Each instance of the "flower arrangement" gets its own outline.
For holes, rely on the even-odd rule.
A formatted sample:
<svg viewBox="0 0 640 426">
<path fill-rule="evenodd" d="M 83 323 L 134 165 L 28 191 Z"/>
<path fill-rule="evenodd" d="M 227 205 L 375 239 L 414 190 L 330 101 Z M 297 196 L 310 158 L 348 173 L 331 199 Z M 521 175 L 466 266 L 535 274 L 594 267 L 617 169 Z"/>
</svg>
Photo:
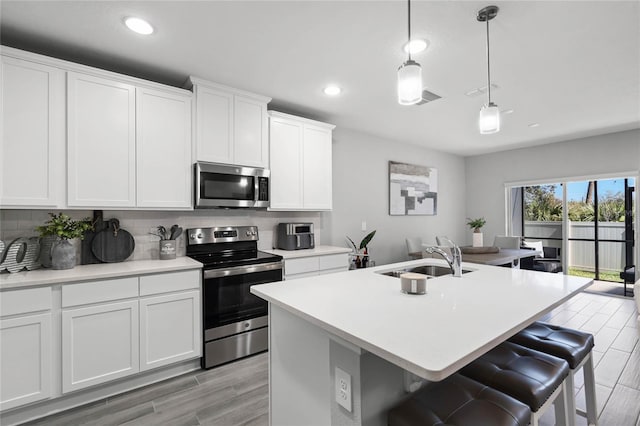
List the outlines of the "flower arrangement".
<svg viewBox="0 0 640 426">
<path fill-rule="evenodd" d="M 64 213 L 53 214 L 55 213 L 48 213 L 52 217 L 43 225 L 35 228 L 41 237 L 54 236 L 64 240 L 79 238 L 83 240 L 85 232 L 93 229 L 93 224 L 89 218 L 85 218 L 80 220 L 74 220 Z"/>
</svg>

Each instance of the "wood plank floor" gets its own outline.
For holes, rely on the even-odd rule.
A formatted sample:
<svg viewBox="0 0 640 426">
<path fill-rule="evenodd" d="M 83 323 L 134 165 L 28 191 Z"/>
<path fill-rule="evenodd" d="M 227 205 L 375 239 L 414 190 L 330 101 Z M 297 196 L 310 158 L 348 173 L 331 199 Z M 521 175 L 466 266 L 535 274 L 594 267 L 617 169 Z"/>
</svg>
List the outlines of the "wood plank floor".
<svg viewBox="0 0 640 426">
<path fill-rule="evenodd" d="M 268 425 L 268 377 L 267 354 L 265 353 L 208 371 L 198 371 L 39 420 L 27 424 L 55 426 L 92 425 L 137 425 L 144 426 L 169 425 L 173 426 L 208 425 L 231 426 L 238 425 L 257 426 Z M 632 299 L 606 296 L 588 293 L 581 293 L 549 314 L 546 318 L 549 322 L 590 332 L 595 336 L 594 358 L 600 426 L 640 426 L 640 347 L 636 322 L 635 304 Z M 578 406 L 584 409 L 585 403 L 582 374 L 576 374 L 575 390 Z M 542 418 L 541 425 L 554 425 L 553 409 Z M 578 416 L 577 425 L 586 425 L 586 420 Z"/>
</svg>

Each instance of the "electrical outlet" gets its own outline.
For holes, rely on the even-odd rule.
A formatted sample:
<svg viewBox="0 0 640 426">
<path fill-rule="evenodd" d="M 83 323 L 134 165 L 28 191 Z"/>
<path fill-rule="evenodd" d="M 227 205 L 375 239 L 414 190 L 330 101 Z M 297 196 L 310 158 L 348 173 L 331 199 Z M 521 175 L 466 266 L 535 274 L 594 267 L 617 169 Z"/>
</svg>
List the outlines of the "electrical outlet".
<svg viewBox="0 0 640 426">
<path fill-rule="evenodd" d="M 352 393 L 351 376 L 347 373 L 338 367 L 335 367 L 335 401 L 349 412 L 353 411 L 352 410 Z"/>
<path fill-rule="evenodd" d="M 367 225 L 366 221 L 362 221 L 361 225 L 361 229 L 362 231 L 366 231 L 367 229 Z"/>
</svg>

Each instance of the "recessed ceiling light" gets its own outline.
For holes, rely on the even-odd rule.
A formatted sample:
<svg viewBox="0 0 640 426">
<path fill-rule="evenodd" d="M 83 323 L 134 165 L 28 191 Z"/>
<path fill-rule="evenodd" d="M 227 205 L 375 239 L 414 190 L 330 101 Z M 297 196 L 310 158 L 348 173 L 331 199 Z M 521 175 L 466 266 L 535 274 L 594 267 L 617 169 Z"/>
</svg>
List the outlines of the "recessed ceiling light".
<svg viewBox="0 0 640 426">
<path fill-rule="evenodd" d="M 429 43 L 426 39 L 413 39 L 403 45 L 403 50 L 405 53 L 416 54 L 423 51 L 428 47 Z"/>
<path fill-rule="evenodd" d="M 146 35 L 151 35 L 154 31 L 153 27 L 146 21 L 140 18 L 133 17 L 125 18 L 125 25 L 131 30 L 139 34 Z"/>
<path fill-rule="evenodd" d="M 323 93 L 324 93 L 329 96 L 336 96 L 340 94 L 342 90 L 339 86 L 333 85 L 328 85 L 323 89 Z"/>
<path fill-rule="evenodd" d="M 502 110 L 501 113 L 507 115 L 507 114 L 511 114 L 515 112 L 514 111 L 513 109 L 505 109 L 507 110 Z"/>
<path fill-rule="evenodd" d="M 532 123 L 528 125 L 528 127 L 533 128 L 539 127 L 541 125 L 538 123 Z"/>
</svg>

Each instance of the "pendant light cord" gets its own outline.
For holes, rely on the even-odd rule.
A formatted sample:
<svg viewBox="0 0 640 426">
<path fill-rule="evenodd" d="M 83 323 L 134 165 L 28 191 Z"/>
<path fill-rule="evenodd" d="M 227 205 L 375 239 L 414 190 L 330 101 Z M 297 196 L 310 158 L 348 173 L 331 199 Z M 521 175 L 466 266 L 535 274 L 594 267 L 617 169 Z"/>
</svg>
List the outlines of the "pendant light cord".
<svg viewBox="0 0 640 426">
<path fill-rule="evenodd" d="M 410 45 L 411 37 L 411 9 L 410 0 L 408 0 L 408 39 L 407 46 L 408 56 L 408 60 L 411 61 L 411 49 Z"/>
<path fill-rule="evenodd" d="M 487 43 L 486 47 L 487 57 L 487 81 L 488 99 L 490 105 L 491 103 L 491 88 L 490 65 L 490 51 L 489 28 L 489 13 L 487 13 L 486 20 L 486 35 Z"/>
</svg>

